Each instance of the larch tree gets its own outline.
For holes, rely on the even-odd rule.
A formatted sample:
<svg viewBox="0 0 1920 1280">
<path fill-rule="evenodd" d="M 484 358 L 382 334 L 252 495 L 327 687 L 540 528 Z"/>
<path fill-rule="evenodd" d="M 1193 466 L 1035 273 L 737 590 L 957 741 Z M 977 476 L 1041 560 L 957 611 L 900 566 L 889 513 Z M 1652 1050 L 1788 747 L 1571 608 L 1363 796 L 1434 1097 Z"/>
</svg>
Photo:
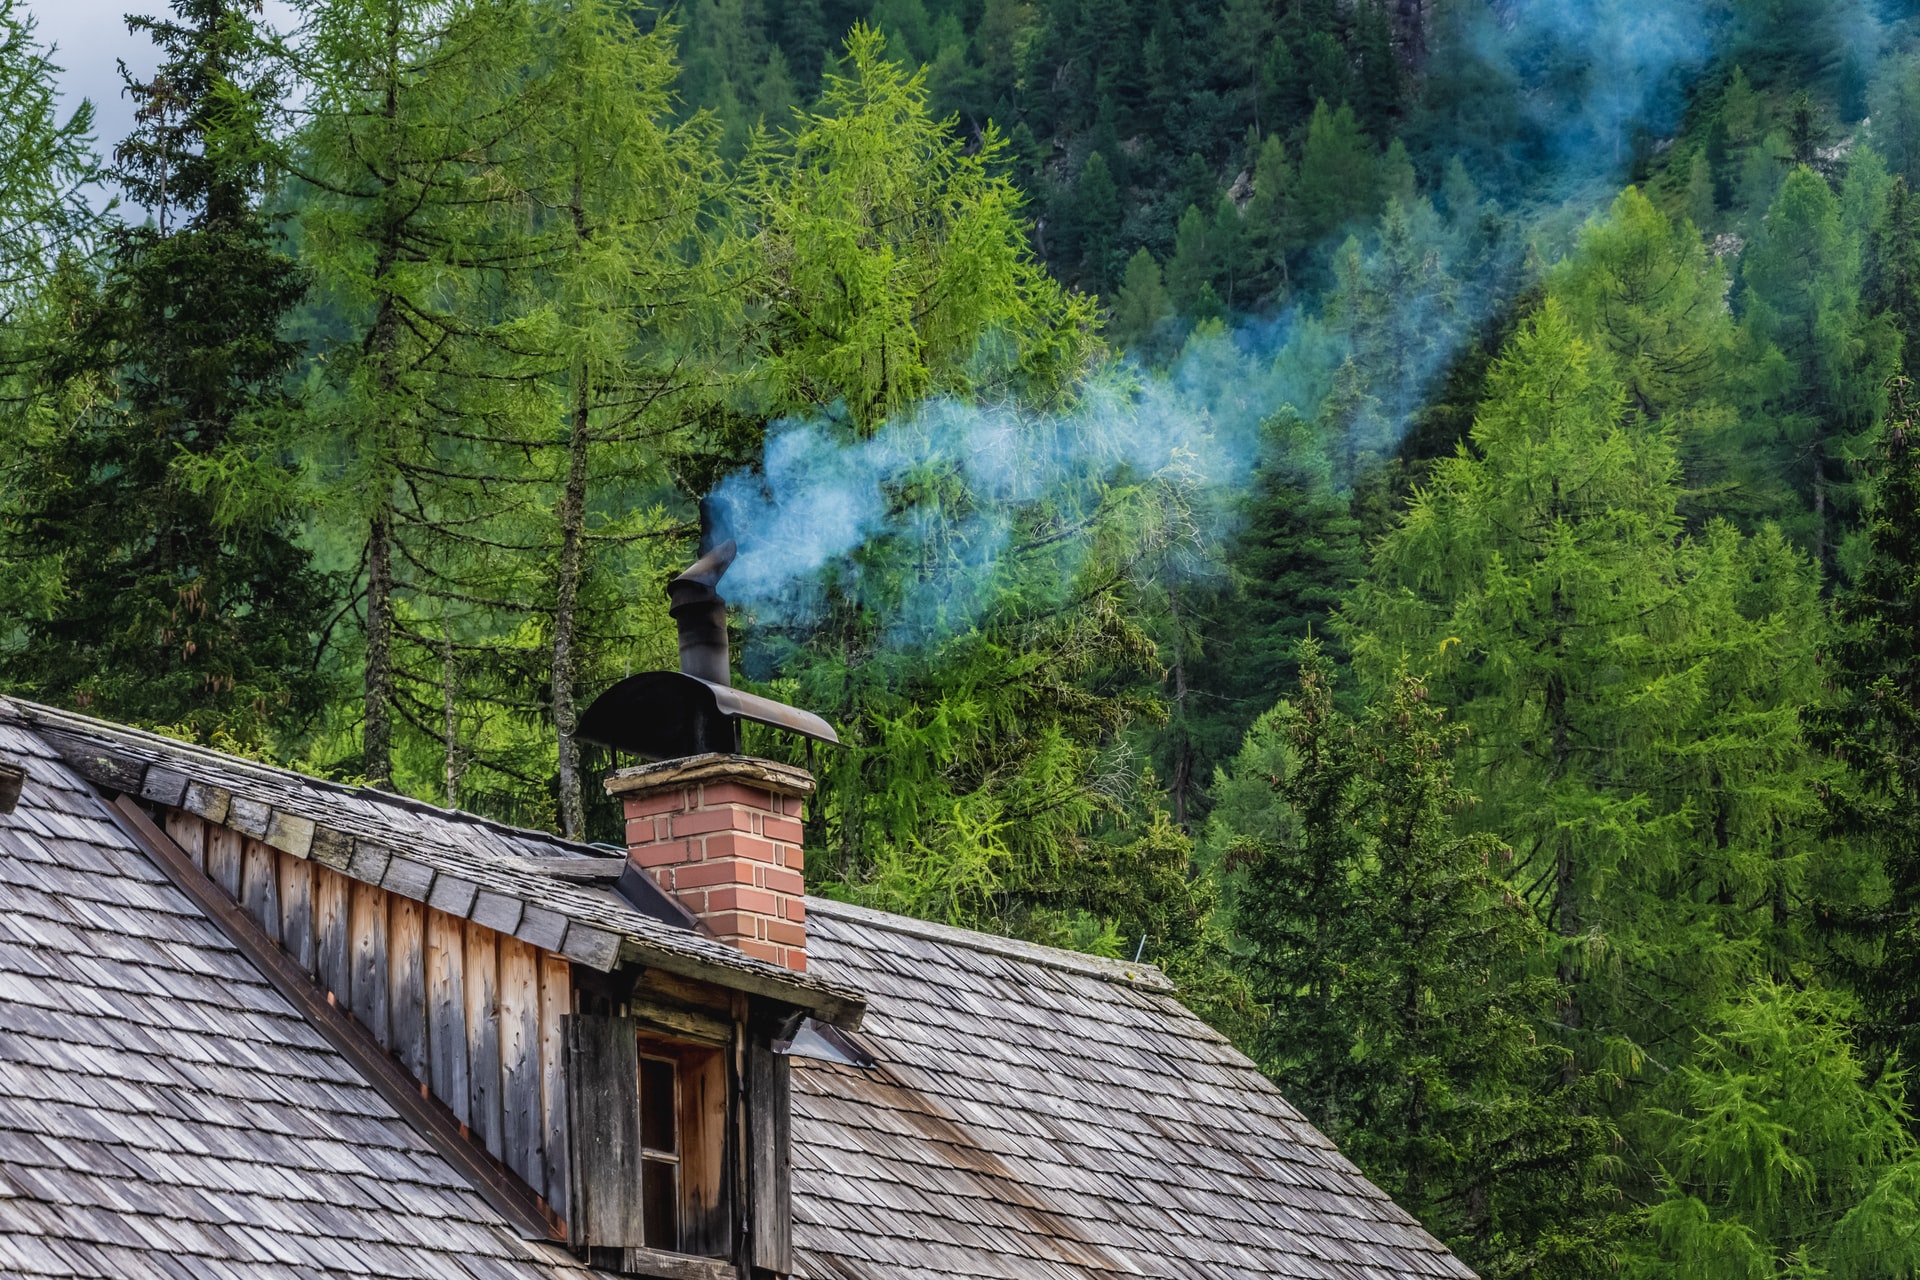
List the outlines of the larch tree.
<svg viewBox="0 0 1920 1280">
<path fill-rule="evenodd" d="M 727 340 L 741 319 L 728 285 L 743 256 L 717 223 L 720 183 L 714 126 L 703 117 L 673 122 L 674 29 L 664 22 L 643 33 L 625 8 L 602 0 L 538 7 L 543 58 L 568 76 L 569 92 L 550 99 L 502 164 L 528 211 L 528 345 L 541 351 L 546 367 L 542 380 L 561 431 L 535 440 L 557 464 L 551 550 L 540 558 L 551 615 L 551 715 L 556 744 L 559 827 L 572 838 L 587 831 L 580 753 L 574 734 L 582 679 L 609 681 L 624 667 L 670 665 L 670 629 L 656 586 L 677 545 L 681 523 L 633 494 L 665 493 L 703 414 L 725 398 Z"/>
<path fill-rule="evenodd" d="M 520 74 L 531 50 L 527 7 L 495 0 L 440 5 L 418 0 L 355 0 L 303 5 L 299 54 L 311 87 L 303 123 L 284 160 L 296 180 L 301 246 L 314 274 L 320 359 L 309 399 L 329 523 L 351 550 L 364 635 L 356 771 L 377 787 L 394 786 L 396 730 L 406 721 L 429 743 L 445 740 L 448 791 L 454 792 L 459 662 L 494 653 L 493 645 L 458 633 L 462 616 L 490 619 L 521 604 L 499 596 L 500 566 L 514 564 L 527 543 L 488 536 L 504 502 L 522 512 L 536 499 L 539 478 L 490 466 L 523 440 L 529 388 L 511 341 L 511 280 L 526 267 L 524 238 L 503 230 L 500 213 L 510 190 L 492 168 L 555 86 Z"/>
<path fill-rule="evenodd" d="M 1678 520 L 1678 461 L 1670 437 L 1624 416 L 1624 391 L 1598 363 L 1558 301 L 1548 298 L 1494 368 L 1468 444 L 1438 467 L 1385 539 L 1343 616 L 1360 669 L 1378 686 L 1404 661 L 1432 670 L 1432 687 L 1469 729 L 1459 767 L 1482 800 L 1464 821 L 1501 834 L 1517 850 L 1514 878 L 1552 931 L 1551 962 L 1565 992 L 1557 1021 L 1570 1069 L 1629 1077 L 1685 1059 L 1696 1025 L 1754 977 L 1782 973 L 1803 953 L 1804 911 L 1821 856 L 1811 810 L 1815 767 L 1798 737 L 1797 708 L 1810 697 L 1821 618 L 1811 566 L 1772 529 L 1747 539 L 1722 522 L 1689 539 Z M 1631 1140 L 1645 1137 L 1629 1107 L 1620 1119 Z"/>
<path fill-rule="evenodd" d="M 861 24 L 848 38 L 845 71 L 828 75 L 817 103 L 779 150 L 767 138 L 747 161 L 747 208 L 760 237 L 765 265 L 765 371 L 776 410 L 804 412 L 842 400 L 864 430 L 931 394 L 1044 399 L 1064 394 L 1097 350 L 1090 302 L 1061 290 L 1032 255 L 1023 226 L 1020 194 L 1001 172 L 1006 140 L 990 130 L 976 146 L 930 112 L 924 70 L 911 75 L 883 57 L 881 34 Z"/>
</svg>

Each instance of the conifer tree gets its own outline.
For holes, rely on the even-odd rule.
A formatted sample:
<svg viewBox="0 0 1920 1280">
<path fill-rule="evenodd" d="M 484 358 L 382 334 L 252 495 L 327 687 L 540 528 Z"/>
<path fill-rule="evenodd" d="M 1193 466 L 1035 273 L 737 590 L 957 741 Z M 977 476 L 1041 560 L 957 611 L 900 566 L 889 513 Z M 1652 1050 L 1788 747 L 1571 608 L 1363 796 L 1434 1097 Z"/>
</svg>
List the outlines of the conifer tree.
<svg viewBox="0 0 1920 1280">
<path fill-rule="evenodd" d="M 719 178 L 715 121 L 700 116 L 675 126 L 670 119 L 675 30 L 663 20 L 643 34 L 627 11 L 606 0 L 536 6 L 536 40 L 550 65 L 564 69 L 569 91 L 547 97 L 499 166 L 532 212 L 522 231 L 530 272 L 524 345 L 540 350 L 550 363 L 539 379 L 558 431 L 535 419 L 523 446 L 548 469 L 553 496 L 548 548 L 524 573 L 551 645 L 548 670 L 560 829 L 572 838 L 585 835 L 587 797 L 574 730 L 580 689 L 611 684 L 624 671 L 671 664 L 668 631 L 656 580 L 673 559 L 648 549 L 679 528 L 654 505 L 634 502 L 635 494 L 668 491 L 673 473 L 686 471 L 697 423 L 723 403 L 731 334 L 741 327 L 740 310 L 725 301 L 746 269 L 743 248 L 712 223 Z M 521 628 L 508 625 L 502 649 Z"/>
<path fill-rule="evenodd" d="M 1149 250 L 1141 247 L 1129 259 L 1124 280 L 1116 296 L 1113 317 L 1108 327 L 1108 335 L 1117 346 L 1151 363 L 1166 349 L 1169 327 L 1175 316 L 1171 299 L 1164 285 L 1162 269 Z"/>
<path fill-rule="evenodd" d="M 1826 663 L 1832 698 L 1809 706 L 1805 716 L 1813 742 L 1845 765 L 1824 794 L 1830 822 L 1839 838 L 1863 844 L 1880 862 L 1887 887 L 1885 902 L 1827 904 L 1833 923 L 1843 926 L 1852 944 L 1845 953 L 1864 1002 L 1868 1028 L 1879 1044 L 1909 1059 L 1920 1052 L 1920 836 L 1920 448 L 1907 398 L 1910 382 L 1896 379 L 1890 410 L 1879 439 L 1865 529 L 1864 561 L 1857 577 L 1835 600 L 1835 633 Z"/>
<path fill-rule="evenodd" d="M 1351 108 L 1343 106 L 1333 111 L 1323 99 L 1314 109 L 1302 150 L 1294 199 L 1298 215 L 1295 245 L 1312 246 L 1375 207 L 1375 158 Z"/>
<path fill-rule="evenodd" d="M 1276 829 L 1258 821 L 1233 830 L 1234 811 L 1216 813 L 1214 841 L 1240 873 L 1233 909 L 1252 991 L 1270 1016 L 1256 1034 L 1257 1057 L 1285 1092 L 1376 1181 L 1484 1277 L 1583 1276 L 1603 1267 L 1618 1225 L 1617 1200 L 1607 1184 L 1610 1128 L 1591 1113 L 1592 1088 L 1565 1081 L 1562 1050 L 1547 1047 L 1535 1029 L 1552 1018 L 1559 991 L 1552 977 L 1526 974 L 1526 957 L 1540 945 L 1541 927 L 1517 887 L 1506 880 L 1513 852 L 1492 832 L 1458 833 L 1453 820 L 1472 800 L 1454 786 L 1450 759 L 1463 734 L 1433 703 L 1424 682 L 1400 669 L 1356 722 L 1333 700 L 1333 667 L 1311 639 L 1303 644 L 1298 694 L 1261 719 L 1228 777 L 1245 779 L 1274 738 L 1283 770 L 1268 775 L 1287 820 Z"/>
<path fill-rule="evenodd" d="M 1920 1241 L 1914 1230 L 1916 1189 L 1920 1187 L 1920 1146 L 1914 1142 L 1904 1070 L 1872 1071 L 1853 1046 L 1850 1003 L 1843 994 L 1820 986 L 1768 980 L 1732 1002 L 1702 1032 L 1700 1054 L 1676 1072 L 1660 1158 L 1661 1197 L 1646 1214 L 1651 1238 L 1627 1270 L 1633 1275 L 1701 1280 L 1741 1280 L 1754 1275 L 1867 1277 L 1910 1274 L 1920 1266 Z"/>
<path fill-rule="evenodd" d="M 85 199 L 84 188 L 97 175 L 98 163 L 92 152 L 93 108 L 83 99 L 63 122 L 56 109 L 58 71 L 35 36 L 35 22 L 16 0 L 0 0 L 0 125 L 0 251 L 0 321 L 16 321 L 61 254 L 84 257 L 94 220 Z M 17 329 L 10 324 L 6 331 L 10 337 Z"/>
<path fill-rule="evenodd" d="M 1720 303 L 1728 287 L 1724 267 L 1709 254 L 1691 225 L 1671 222 L 1638 188 L 1629 187 L 1616 198 L 1604 217 L 1594 217 L 1582 231 L 1575 250 L 1551 273 L 1549 287 L 1586 338 L 1607 358 L 1626 393 L 1629 411 L 1667 431 L 1680 455 L 1686 488 L 1685 513 L 1692 524 L 1717 515 L 1750 522 L 1779 514 L 1789 501 L 1778 477 L 1755 461 L 1755 444 L 1735 410 L 1741 388 L 1735 365 L 1742 353 L 1735 324 Z"/>
<path fill-rule="evenodd" d="M 39 393 L 28 412 L 16 466 L 35 471 L 8 515 L 6 558 L 57 566 L 59 589 L 20 619 L 20 645 L 0 651 L 0 669 L 15 687 L 116 718 L 170 726 L 206 741 L 218 734 L 257 748 L 311 725 L 326 687 L 316 668 L 330 592 L 294 539 L 293 478 L 286 464 L 287 381 L 298 351 L 281 330 L 307 287 L 301 269 L 280 251 L 262 205 L 261 130 L 278 101 L 249 5 L 235 0 L 175 0 L 172 19 L 134 19 L 162 50 L 163 62 L 152 82 L 128 82 L 137 110 L 136 131 L 117 148 L 115 178 L 153 220 L 113 230 L 97 280 L 78 269 L 64 271 L 32 373 Z"/>
<path fill-rule="evenodd" d="M 1253 192 L 1244 210 L 1249 304 L 1274 304 L 1284 296 L 1288 282 L 1287 253 L 1292 234 L 1294 173 L 1283 142 L 1278 135 L 1268 135 L 1260 146 L 1253 172 Z"/>
<path fill-rule="evenodd" d="M 1467 450 L 1440 463 L 1398 527 L 1382 540 L 1345 616 L 1361 671 L 1383 683 L 1402 660 L 1432 665 L 1434 689 L 1471 729 L 1461 771 L 1481 792 L 1469 826 L 1501 833 L 1517 850 L 1515 877 L 1554 933 L 1553 960 L 1566 992 L 1559 1034 L 1581 1069 L 1630 1074 L 1688 1052 L 1694 1027 L 1742 983 L 1803 955 L 1799 913 L 1819 864 L 1810 795 L 1819 771 L 1795 738 L 1797 708 L 1809 698 L 1820 616 L 1810 568 L 1775 531 L 1745 538 L 1719 523 L 1696 541 L 1680 536 L 1676 458 L 1667 436 L 1623 421 L 1622 389 L 1597 365 L 1560 304 L 1550 297 L 1496 365 Z M 1631 1138 L 1646 1121 L 1621 1116 Z"/>
<path fill-rule="evenodd" d="M 344 761 L 374 786 L 394 787 L 397 734 L 411 727 L 454 781 L 454 702 L 471 700 L 484 719 L 533 711 L 515 702 L 526 673 L 506 671 L 482 637 L 459 634 L 464 617 L 488 619 L 504 604 L 498 571 L 516 552 L 486 534 L 504 502 L 523 515 L 537 497 L 540 477 L 497 470 L 477 460 L 499 440 L 518 440 L 528 405 L 525 379 L 499 376 L 516 363 L 500 328 L 513 318 L 496 300 L 509 294 L 508 273 L 524 265 L 520 244 L 502 243 L 497 215 L 510 190 L 488 167 L 541 107 L 541 88 L 516 77 L 527 61 L 530 10 L 505 0 L 465 0 L 448 6 L 416 0 L 305 3 L 301 53 L 312 91 L 288 163 L 298 181 L 300 227 L 319 302 L 327 309 L 326 348 L 310 410 L 323 474 L 334 494 L 326 513 L 357 562 L 356 596 L 363 635 L 358 746 Z M 477 687 L 461 695 L 457 667 L 463 657 L 495 682 L 489 706 Z"/>
<path fill-rule="evenodd" d="M 764 341 L 778 409 L 807 411 L 842 399 L 863 428 L 937 390 L 965 395 L 1056 394 L 1064 390 L 1092 353 L 1090 304 L 1063 291 L 1034 259 L 1020 227 L 1021 196 L 998 169 L 1008 144 L 990 128 L 976 148 L 930 114 L 925 68 L 910 75 L 883 56 L 880 35 L 862 24 L 848 37 L 846 71 L 828 76 L 817 106 L 788 141 L 790 160 L 765 146 L 748 161 L 746 197 L 770 266 Z M 1014 362 L 984 359 L 980 340 L 987 333 L 1000 333 Z"/>
<path fill-rule="evenodd" d="M 1880 387 L 1897 355 L 1897 338 L 1885 320 L 1860 313 L 1859 249 L 1844 234 L 1840 204 L 1823 178 L 1802 165 L 1789 173 L 1742 262 L 1748 324 L 1755 336 L 1773 344 L 1778 353 L 1758 391 L 1774 427 L 1770 462 L 1803 498 L 1805 515 L 1787 526 L 1802 535 L 1824 570 L 1833 571 L 1837 548 L 1850 520 L 1852 504 L 1842 463 L 1851 442 L 1869 429 L 1879 413 Z"/>
</svg>

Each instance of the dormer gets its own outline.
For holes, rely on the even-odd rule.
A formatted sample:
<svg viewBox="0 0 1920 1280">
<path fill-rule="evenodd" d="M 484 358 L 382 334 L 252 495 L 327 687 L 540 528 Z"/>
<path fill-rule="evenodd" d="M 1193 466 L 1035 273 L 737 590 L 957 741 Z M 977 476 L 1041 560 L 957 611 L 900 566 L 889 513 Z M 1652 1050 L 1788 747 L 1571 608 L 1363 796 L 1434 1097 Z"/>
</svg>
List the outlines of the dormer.
<svg viewBox="0 0 1920 1280">
<path fill-rule="evenodd" d="M 582 735 L 651 761 L 613 772 L 606 785 L 624 804 L 628 841 L 625 857 L 388 794 L 327 783 L 133 731 L 99 734 L 82 718 L 26 707 L 41 736 L 111 798 L 135 838 L 427 1138 L 526 1236 L 566 1246 L 595 1268 L 641 1276 L 766 1280 L 792 1272 L 787 1047 L 809 1024 L 855 1028 L 864 998 L 807 974 L 801 808 L 815 785 L 805 770 L 737 754 L 742 718 L 834 741 L 819 718 L 729 686 L 725 603 L 715 588 L 733 553 L 724 543 L 671 584 L 683 670 L 632 677 L 604 695 L 582 716 Z"/>
<path fill-rule="evenodd" d="M 563 1247 L 597 1269 L 639 1276 L 772 1280 L 792 1271 L 787 1043 L 807 1022 L 856 1029 L 864 997 L 722 938 L 718 895 L 706 920 L 628 858 L 386 794 L 327 783 L 127 729 L 97 734 L 93 721 L 16 703 L 41 738 L 102 792 L 129 834 L 397 1109 L 525 1238 Z M 759 789 L 752 798 L 794 822 L 771 835 L 798 833 L 799 798 Z M 778 840 L 770 865 L 800 867 L 799 845 Z M 726 842 L 711 831 L 704 838 L 717 855 Z"/>
</svg>

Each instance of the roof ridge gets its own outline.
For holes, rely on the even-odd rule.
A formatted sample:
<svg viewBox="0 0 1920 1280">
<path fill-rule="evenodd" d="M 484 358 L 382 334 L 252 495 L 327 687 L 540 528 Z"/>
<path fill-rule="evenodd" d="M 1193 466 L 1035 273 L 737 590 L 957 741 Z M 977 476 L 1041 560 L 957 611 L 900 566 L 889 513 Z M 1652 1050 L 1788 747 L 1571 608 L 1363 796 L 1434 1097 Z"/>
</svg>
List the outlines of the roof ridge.
<svg viewBox="0 0 1920 1280">
<path fill-rule="evenodd" d="M 888 912 L 809 894 L 805 904 L 809 915 L 842 920 L 1090 977 L 1118 985 L 1142 987 L 1156 991 L 1175 992 L 1179 987 L 1155 965 L 1097 956 Z"/>
<path fill-rule="evenodd" d="M 448 808 L 396 792 L 334 780 L 282 766 L 269 764 L 195 743 L 5 694 L 0 696 L 0 705 L 23 709 L 30 723 L 41 717 L 55 722 L 55 726 L 131 742 L 154 749 L 196 756 L 241 773 L 252 772 L 285 779 L 296 779 L 305 785 L 446 820 L 463 822 L 513 836 L 534 838 L 585 857 L 605 858 L 609 851 L 586 842 L 576 841 L 542 829 L 520 826 L 461 809 Z"/>
</svg>

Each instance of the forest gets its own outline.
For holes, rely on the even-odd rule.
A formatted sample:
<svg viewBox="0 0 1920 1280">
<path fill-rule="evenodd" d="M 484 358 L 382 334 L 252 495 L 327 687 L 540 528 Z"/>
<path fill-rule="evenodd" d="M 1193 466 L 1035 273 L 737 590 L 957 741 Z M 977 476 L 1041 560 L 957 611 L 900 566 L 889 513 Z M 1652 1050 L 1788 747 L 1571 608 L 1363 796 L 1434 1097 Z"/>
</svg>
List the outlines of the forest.
<svg viewBox="0 0 1920 1280">
<path fill-rule="evenodd" d="M 617 679 L 677 662 L 663 584 L 719 535 L 741 546 L 727 581 L 740 683 L 827 717 L 843 742 L 808 759 L 771 734 L 746 750 L 811 765 L 822 787 L 807 816 L 811 892 L 1157 966 L 1371 1177 L 1484 1277 L 1866 1278 L 1920 1275 L 1920 778 L 1920 407 L 1906 364 L 1920 325 L 1920 11 L 1910 0 L 700 0 L 661 10 L 609 0 L 296 0 L 292 29 L 271 28 L 255 0 L 177 0 L 127 19 L 153 52 L 125 73 L 138 124 L 114 139 L 54 98 L 51 51 L 17 0 L 0 8 L 0 691 L 588 841 L 620 841 L 604 751 L 574 736 L 579 712 Z"/>
</svg>

